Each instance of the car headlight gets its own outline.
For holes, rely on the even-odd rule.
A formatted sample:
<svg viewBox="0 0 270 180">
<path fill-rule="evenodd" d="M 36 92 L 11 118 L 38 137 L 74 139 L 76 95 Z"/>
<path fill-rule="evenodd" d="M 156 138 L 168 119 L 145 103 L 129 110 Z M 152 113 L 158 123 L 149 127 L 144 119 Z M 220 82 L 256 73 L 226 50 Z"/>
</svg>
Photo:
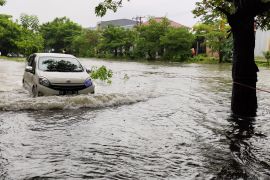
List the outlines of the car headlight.
<svg viewBox="0 0 270 180">
<path fill-rule="evenodd" d="M 39 77 L 39 84 L 40 84 L 44 86 L 49 87 L 50 85 L 50 83 L 48 79 L 44 77 Z"/>
<path fill-rule="evenodd" d="M 92 84 L 93 84 L 91 79 L 86 79 L 84 83 L 85 86 L 88 87 L 92 86 Z"/>
</svg>

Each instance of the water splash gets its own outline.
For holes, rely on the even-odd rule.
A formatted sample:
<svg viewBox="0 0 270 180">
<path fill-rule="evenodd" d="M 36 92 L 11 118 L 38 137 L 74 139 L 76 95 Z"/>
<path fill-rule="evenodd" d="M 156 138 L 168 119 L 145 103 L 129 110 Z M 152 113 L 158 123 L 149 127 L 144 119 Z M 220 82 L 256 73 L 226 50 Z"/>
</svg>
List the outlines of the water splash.
<svg viewBox="0 0 270 180">
<path fill-rule="evenodd" d="M 34 110 L 55 110 L 72 109 L 89 108 L 94 109 L 98 108 L 111 107 L 131 104 L 139 102 L 146 101 L 150 98 L 156 97 L 153 94 L 149 93 L 150 94 L 137 92 L 125 94 L 116 93 L 108 94 L 87 95 L 69 96 L 55 96 L 45 97 L 31 98 L 27 95 L 22 92 L 17 90 L 16 92 L 8 93 L 0 93 L 0 110 L 5 111 L 11 111 Z"/>
</svg>

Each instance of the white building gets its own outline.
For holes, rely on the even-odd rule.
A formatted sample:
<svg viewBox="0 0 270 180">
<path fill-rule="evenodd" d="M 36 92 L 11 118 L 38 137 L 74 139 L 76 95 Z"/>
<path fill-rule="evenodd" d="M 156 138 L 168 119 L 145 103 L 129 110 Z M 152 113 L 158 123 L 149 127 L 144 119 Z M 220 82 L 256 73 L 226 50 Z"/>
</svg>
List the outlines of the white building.
<svg viewBox="0 0 270 180">
<path fill-rule="evenodd" d="M 266 31 L 258 30 L 256 32 L 256 41 L 255 52 L 255 56 L 263 56 L 263 52 L 268 51 L 270 51 L 270 31 Z"/>
</svg>

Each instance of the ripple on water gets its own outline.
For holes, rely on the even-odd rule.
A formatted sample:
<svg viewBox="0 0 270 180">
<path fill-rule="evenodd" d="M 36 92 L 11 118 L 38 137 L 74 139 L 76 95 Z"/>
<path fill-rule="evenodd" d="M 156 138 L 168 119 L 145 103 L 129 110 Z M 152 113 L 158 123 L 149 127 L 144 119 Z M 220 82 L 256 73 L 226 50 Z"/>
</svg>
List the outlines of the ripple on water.
<svg viewBox="0 0 270 180">
<path fill-rule="evenodd" d="M 245 179 L 269 179 L 270 162 L 269 149 L 270 126 L 269 95 L 258 93 L 259 107 L 258 116 L 255 122 L 249 124 L 245 121 L 244 125 L 230 119 L 231 75 L 231 70 L 227 67 L 200 65 L 173 66 L 147 65 L 136 63 L 111 62 L 90 60 L 82 62 L 89 67 L 94 64 L 99 65 L 103 64 L 111 68 L 115 73 L 112 86 L 97 86 L 102 94 L 90 95 L 30 98 L 27 92 L 21 89 L 14 90 L 22 80 L 19 72 L 23 72 L 23 66 L 16 67 L 14 63 L 5 62 L 0 68 L 4 75 L 0 82 L 5 85 L 0 91 L 0 175 L 7 179 L 99 179 Z M 260 72 L 261 86 L 269 90 L 269 70 Z M 124 81 L 124 75 L 128 75 L 129 79 Z M 13 72 L 6 76 L 6 72 Z M 9 89 L 10 82 L 14 82 Z M 61 109 L 59 112 L 53 109 Z M 17 75 L 13 75 L 15 70 Z"/>
</svg>

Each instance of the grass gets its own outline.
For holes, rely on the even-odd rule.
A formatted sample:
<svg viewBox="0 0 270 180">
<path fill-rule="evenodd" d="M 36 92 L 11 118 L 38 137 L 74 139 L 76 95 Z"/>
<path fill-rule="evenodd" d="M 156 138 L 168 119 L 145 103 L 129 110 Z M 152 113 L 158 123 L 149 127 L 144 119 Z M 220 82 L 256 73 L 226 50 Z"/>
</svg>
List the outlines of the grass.
<svg viewBox="0 0 270 180">
<path fill-rule="evenodd" d="M 203 55 L 199 55 L 189 59 L 188 62 L 188 63 L 205 64 L 219 64 L 219 63 L 218 59 L 212 57 L 208 57 Z M 256 63 L 258 67 L 265 67 L 270 68 L 270 64 L 268 64 L 267 60 L 263 57 L 255 57 L 255 63 Z M 221 64 L 225 64 L 227 63 L 231 64 L 231 62 L 224 62 Z"/>
<path fill-rule="evenodd" d="M 21 62 L 25 62 L 25 59 L 27 58 L 15 57 L 10 57 L 4 56 L 0 56 L 0 59 L 12 61 Z"/>
<path fill-rule="evenodd" d="M 270 63 L 269 65 L 267 61 L 264 57 L 255 57 L 255 61 L 257 65 L 257 66 L 261 67 L 265 67 L 269 68 L 270 67 Z"/>
<path fill-rule="evenodd" d="M 194 56 L 194 57 L 189 59 L 187 62 L 189 63 L 204 64 L 219 64 L 219 60 L 216 58 L 212 57 L 208 57 L 204 55 L 197 55 L 199 56 Z"/>
</svg>

